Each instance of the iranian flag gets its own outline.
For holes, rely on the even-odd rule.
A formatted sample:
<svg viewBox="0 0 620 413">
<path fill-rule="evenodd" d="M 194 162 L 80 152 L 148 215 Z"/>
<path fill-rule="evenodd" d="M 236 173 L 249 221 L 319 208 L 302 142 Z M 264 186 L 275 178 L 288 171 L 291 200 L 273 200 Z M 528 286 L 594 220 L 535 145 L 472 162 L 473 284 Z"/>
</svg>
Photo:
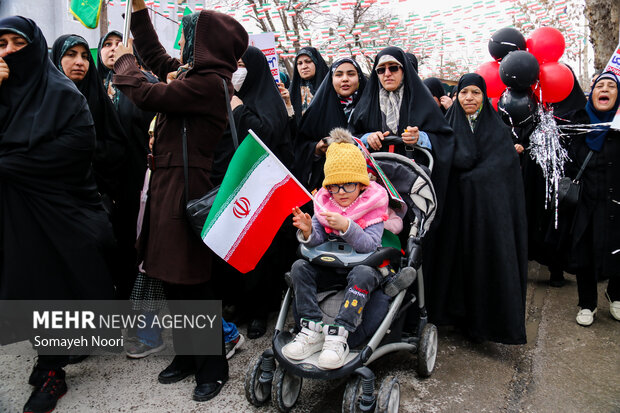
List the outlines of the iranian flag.
<svg viewBox="0 0 620 413">
<path fill-rule="evenodd" d="M 204 242 L 219 256 L 242 273 L 247 273 L 255 267 L 269 246 L 285 218 L 290 215 L 293 207 L 300 206 L 311 200 L 311 196 L 261 140 L 251 130 L 235 152 L 203 228 L 201 236 Z"/>
</svg>

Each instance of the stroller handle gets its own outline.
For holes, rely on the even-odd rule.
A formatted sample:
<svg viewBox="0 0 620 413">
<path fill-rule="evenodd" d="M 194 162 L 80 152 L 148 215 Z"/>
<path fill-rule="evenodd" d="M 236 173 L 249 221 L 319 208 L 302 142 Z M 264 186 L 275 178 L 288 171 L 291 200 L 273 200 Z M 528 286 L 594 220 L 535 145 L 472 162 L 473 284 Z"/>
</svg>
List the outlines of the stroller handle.
<svg viewBox="0 0 620 413">
<path fill-rule="evenodd" d="M 383 139 L 383 145 L 399 145 L 404 146 L 408 158 L 413 159 L 413 152 L 417 151 L 423 153 L 428 160 L 428 169 L 432 172 L 434 164 L 434 160 L 431 151 L 417 144 L 413 145 L 409 145 L 404 143 L 401 137 L 393 135 L 389 135 Z"/>
</svg>

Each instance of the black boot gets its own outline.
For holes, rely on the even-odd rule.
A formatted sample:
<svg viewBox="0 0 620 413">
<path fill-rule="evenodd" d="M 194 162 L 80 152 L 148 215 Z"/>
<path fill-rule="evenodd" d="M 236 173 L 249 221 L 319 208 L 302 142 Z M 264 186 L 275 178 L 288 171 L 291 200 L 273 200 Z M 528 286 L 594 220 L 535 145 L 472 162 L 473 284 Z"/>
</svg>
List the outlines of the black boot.
<svg viewBox="0 0 620 413">
<path fill-rule="evenodd" d="M 49 370 L 42 384 L 34 389 L 23 410 L 24 413 L 47 413 L 52 411 L 56 406 L 57 402 L 67 391 L 67 386 L 65 380 L 65 374 L 64 370 L 60 369 L 58 370 Z"/>
<path fill-rule="evenodd" d="M 564 286 L 566 282 L 562 271 L 551 271 L 550 274 L 550 279 L 549 283 L 551 287 L 560 288 Z"/>
</svg>

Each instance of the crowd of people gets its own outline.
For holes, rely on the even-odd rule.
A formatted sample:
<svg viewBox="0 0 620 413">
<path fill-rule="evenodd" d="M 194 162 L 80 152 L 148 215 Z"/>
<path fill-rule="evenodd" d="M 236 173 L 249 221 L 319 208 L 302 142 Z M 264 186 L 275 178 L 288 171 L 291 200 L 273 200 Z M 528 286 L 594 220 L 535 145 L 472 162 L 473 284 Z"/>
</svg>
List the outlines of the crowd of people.
<svg viewBox="0 0 620 413">
<path fill-rule="evenodd" d="M 352 142 L 335 142 L 329 133 L 341 127 L 360 139 L 370 151 L 396 152 L 411 158 L 414 144 L 431 151 L 435 163 L 431 174 L 439 209 L 423 247 L 428 317 L 435 324 L 456 326 L 473 341 L 525 344 L 525 305 L 528 258 L 549 266 L 552 286 L 563 286 L 565 271 L 577 274 L 579 325 L 590 326 L 597 313 L 597 281 L 609 279 L 606 291 L 611 316 L 620 321 L 620 218 L 616 184 L 620 179 L 620 132 L 608 127 L 619 106 L 618 77 L 608 71 L 597 77 L 587 98 L 576 81 L 571 96 L 552 106 L 559 124 L 598 125 L 584 133 L 568 134 L 563 142 L 570 154 L 567 176 L 581 175 L 582 191 L 576 207 L 560 207 L 557 226 L 553 209 L 545 208 L 544 175 L 529 153 L 529 138 L 536 127 L 536 119 L 515 129 L 505 125 L 488 99 L 484 78 L 472 73 L 463 75 L 449 98 L 440 80 L 419 78 L 416 57 L 396 47 L 386 47 L 376 57 L 368 76 L 353 56 L 339 58 L 329 67 L 317 49 L 303 46 L 295 57 L 290 85 L 274 81 L 263 53 L 248 44 L 248 32 L 232 17 L 210 10 L 184 16 L 179 59 L 169 56 L 159 42 L 143 0 L 133 0 L 132 41 L 123 44 L 123 34 L 113 30 L 100 39 L 96 64 L 83 37 L 71 34 L 55 39 L 50 55 L 45 37 L 34 21 L 20 16 L 0 18 L 0 252 L 0 300 L 78 299 L 82 300 L 133 299 L 136 310 L 152 317 L 162 308 L 148 303 L 170 300 L 169 312 L 181 311 L 171 304 L 183 300 L 221 299 L 229 321 L 245 323 L 250 340 L 266 334 L 268 313 L 278 308 L 285 285 L 282 275 L 293 268 L 293 286 L 301 316 L 301 331 L 284 353 L 294 360 L 320 350 L 323 368 L 339 368 L 348 352 L 347 339 L 362 315 L 343 304 L 333 329 L 322 324 L 313 295 L 321 271 L 304 261 L 295 261 L 297 244 L 323 242 L 327 233 L 336 232 L 357 249 L 376 249 L 388 213 L 375 211 L 382 188 L 369 180 L 361 152 Z M 236 147 L 235 138 L 242 141 L 251 128 L 303 185 L 323 201 L 322 207 L 303 206 L 294 210 L 255 269 L 243 275 L 214 254 L 191 230 L 185 217 L 185 199 L 197 199 L 221 183 Z M 194 400 L 205 401 L 216 396 L 228 379 L 228 358 L 245 340 L 233 323 L 224 322 L 221 355 L 177 355 L 157 378 L 164 384 L 195 376 Z M 50 412 L 67 389 L 63 367 L 74 361 L 68 356 L 39 355 L 28 382 L 34 387 L 24 412 Z M 161 331 L 132 331 L 126 355 L 139 359 L 162 349 Z M 370 266 L 352 271 L 347 280 L 366 293 L 378 287 L 380 274 Z M 372 223 L 345 217 L 350 207 L 377 217 Z M 183 136 L 187 143 L 189 174 L 184 178 Z M 173 342 L 197 340 L 176 330 Z"/>
</svg>

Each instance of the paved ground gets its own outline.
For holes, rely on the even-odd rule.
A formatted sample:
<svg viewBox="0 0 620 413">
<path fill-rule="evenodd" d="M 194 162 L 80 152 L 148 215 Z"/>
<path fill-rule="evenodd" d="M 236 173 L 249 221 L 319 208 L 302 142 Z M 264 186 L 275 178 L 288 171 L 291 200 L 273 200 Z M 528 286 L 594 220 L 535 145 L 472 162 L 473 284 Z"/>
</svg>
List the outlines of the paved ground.
<svg viewBox="0 0 620 413">
<path fill-rule="evenodd" d="M 606 412 L 620 412 L 620 323 L 611 318 L 603 292 L 606 284 L 599 284 L 599 315 L 593 326 L 584 329 L 575 323 L 577 292 L 575 278 L 569 276 L 569 283 L 562 289 L 549 288 L 546 283 L 548 273 L 536 264 L 530 264 L 527 322 L 528 344 L 523 346 L 508 346 L 489 343 L 475 344 L 469 342 L 456 332 L 449 329 L 440 329 L 440 342 L 436 370 L 431 378 L 422 380 L 415 375 L 416 358 L 410 354 L 394 354 L 377 361 L 372 367 L 379 380 L 389 374 L 397 375 L 401 383 L 400 412 Z M 155 376 L 169 363 L 170 357 L 153 357 L 135 361 L 120 357 L 91 357 L 80 364 L 67 367 L 68 394 L 60 400 L 56 412 L 215 412 L 276 411 L 270 406 L 256 410 L 245 399 L 243 385 L 245 370 L 255 356 L 269 345 L 269 337 L 246 342 L 246 348 L 230 361 L 230 381 L 217 398 L 204 404 L 190 401 L 193 385 L 190 379 L 171 385 L 159 385 Z M 26 383 L 33 361 L 33 356 L 1 356 L 0 361 L 0 412 L 20 412 L 31 390 Z M 324 382 L 307 380 L 304 384 L 299 402 L 294 411 L 323 413 L 339 411 L 346 381 Z"/>
</svg>

